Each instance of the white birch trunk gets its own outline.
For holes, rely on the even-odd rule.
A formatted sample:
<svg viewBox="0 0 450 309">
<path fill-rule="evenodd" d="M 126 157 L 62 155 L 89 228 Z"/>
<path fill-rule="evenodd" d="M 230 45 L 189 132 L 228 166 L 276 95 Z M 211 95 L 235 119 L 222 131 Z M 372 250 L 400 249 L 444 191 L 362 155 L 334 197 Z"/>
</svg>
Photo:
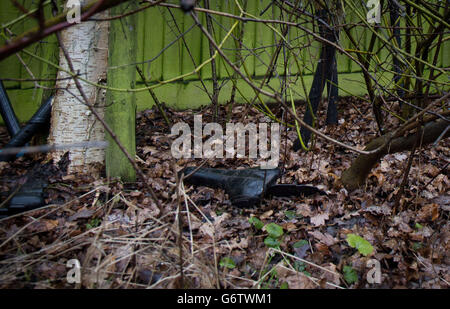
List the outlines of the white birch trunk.
<svg viewBox="0 0 450 309">
<path fill-rule="evenodd" d="M 86 105 L 82 104 L 78 99 L 83 100 L 73 79 L 64 79 L 70 75 L 59 70 L 56 85 L 57 91 L 52 105 L 51 124 L 49 139 L 49 144 L 69 144 L 90 141 L 105 141 L 104 129 Z M 103 83 L 106 79 L 108 51 L 108 38 L 109 22 L 98 22 L 90 21 L 80 23 L 62 31 L 61 36 L 64 46 L 70 56 L 75 72 L 79 72 L 82 77 L 94 83 Z M 98 173 L 98 167 L 104 164 L 105 157 L 104 150 L 92 148 L 88 149 L 70 149 L 69 157 L 70 161 L 69 172 Z M 105 91 L 80 80 L 83 91 L 89 100 L 89 104 L 97 106 L 97 110 L 102 117 L 104 113 Z M 62 50 L 60 50 L 60 67 L 69 70 L 68 65 Z M 64 152 L 60 151 L 49 154 L 56 164 L 64 153 Z M 108 12 L 102 12 L 95 16 L 99 18 L 108 17 Z"/>
</svg>

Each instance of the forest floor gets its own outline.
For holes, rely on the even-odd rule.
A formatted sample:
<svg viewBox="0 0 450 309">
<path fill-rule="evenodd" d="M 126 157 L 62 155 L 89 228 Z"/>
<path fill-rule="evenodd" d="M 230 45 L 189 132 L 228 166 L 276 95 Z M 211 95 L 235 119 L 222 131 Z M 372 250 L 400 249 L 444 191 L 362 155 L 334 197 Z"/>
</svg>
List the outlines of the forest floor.
<svg viewBox="0 0 450 309">
<path fill-rule="evenodd" d="M 356 154 L 319 138 L 309 152 L 292 152 L 292 144 L 296 137 L 296 130 L 282 128 L 280 166 L 286 168 L 279 182 L 314 185 L 328 194 L 287 198 L 267 198 L 253 208 L 238 208 L 232 205 L 223 190 L 184 184 L 177 195 L 175 173 L 187 166 L 197 166 L 204 161 L 200 159 L 173 160 L 170 149 L 171 142 L 170 131 L 157 110 L 149 110 L 137 114 L 137 163 L 151 181 L 151 185 L 161 201 L 162 209 L 158 209 L 141 180 L 134 183 L 125 183 L 105 177 L 95 179 L 89 175 L 67 175 L 62 170 L 52 172 L 46 194 L 48 206 L 0 220 L 0 288 L 72 288 L 77 287 L 96 288 L 217 288 L 450 288 L 450 224 L 448 220 L 450 207 L 448 163 L 450 158 L 450 140 L 441 140 L 436 147 L 427 146 L 416 151 L 399 208 L 393 207 L 408 162 L 409 152 L 386 155 L 372 171 L 364 188 L 350 193 L 339 184 L 340 174 L 349 167 Z M 354 98 L 343 98 L 337 103 L 340 114 L 338 126 L 324 127 L 324 113 L 319 114 L 319 126 L 323 132 L 340 141 L 361 148 L 376 135 L 376 126 L 373 120 L 370 105 Z M 44 163 L 44 154 L 19 158 L 10 163 L 0 162 L 0 205 L 24 181 L 28 171 Z M 247 159 L 210 159 L 203 166 L 234 169 L 258 166 L 260 161 Z M 232 110 L 231 122 L 268 122 L 264 115 L 237 104 Z M 200 111 L 167 112 L 173 123 L 184 121 L 193 129 L 193 114 L 203 113 L 203 123 L 212 122 L 212 108 L 208 107 Z M 77 259 L 81 265 L 81 283 L 67 282 L 68 260 Z M 397 125 L 396 118 L 385 116 L 387 130 Z M 380 283 L 366 279 L 377 273 L 377 264 L 381 273 Z M 179 218 L 177 209 L 181 209 L 183 232 L 179 243 Z M 218 119 L 227 119 L 226 107 L 220 107 Z M 183 266 L 183 276 L 180 275 L 180 256 Z M 1 145 L 8 140 L 3 132 Z M 360 244 L 353 248 L 351 239 Z M 304 115 L 300 107 L 297 114 Z M 279 118 L 282 111 L 275 111 Z"/>
</svg>

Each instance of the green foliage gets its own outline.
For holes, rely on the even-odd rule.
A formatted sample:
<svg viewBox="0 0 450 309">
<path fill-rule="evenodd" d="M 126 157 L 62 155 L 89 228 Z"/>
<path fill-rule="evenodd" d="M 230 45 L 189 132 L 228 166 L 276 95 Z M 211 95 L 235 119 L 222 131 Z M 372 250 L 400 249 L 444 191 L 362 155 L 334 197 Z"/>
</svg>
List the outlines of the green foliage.
<svg viewBox="0 0 450 309">
<path fill-rule="evenodd" d="M 365 256 L 367 256 L 373 252 L 373 248 L 371 244 L 368 241 L 361 237 L 355 234 L 348 234 L 346 239 L 348 244 L 353 248 L 356 248 L 359 252 L 361 254 Z"/>
<path fill-rule="evenodd" d="M 265 245 L 271 248 L 278 248 L 280 245 L 281 244 L 279 240 L 271 237 L 269 236 L 264 239 L 264 243 L 267 244 Z"/>
<path fill-rule="evenodd" d="M 274 223 L 270 223 L 264 226 L 265 231 L 270 235 L 268 236 L 276 239 L 279 238 L 283 235 L 283 228 L 280 226 Z"/>
<path fill-rule="evenodd" d="M 255 228 L 259 230 L 263 228 L 264 224 L 263 222 L 256 217 L 252 217 L 248 220 L 249 222 L 249 223 L 255 227 Z"/>
<path fill-rule="evenodd" d="M 300 218 L 303 216 L 299 215 L 298 215 L 293 211 L 288 210 L 288 211 L 285 212 L 285 214 L 288 220 L 292 220 L 296 218 Z"/>
<path fill-rule="evenodd" d="M 300 240 L 293 244 L 293 248 L 301 248 L 306 245 L 309 245 L 309 242 L 306 240 Z"/>
<path fill-rule="evenodd" d="M 236 267 L 235 263 L 232 258 L 227 257 L 223 257 L 225 258 L 222 258 L 219 264 L 221 266 L 230 269 L 234 269 Z"/>
<path fill-rule="evenodd" d="M 311 276 L 311 274 L 307 271 L 306 270 L 306 264 L 301 261 L 295 261 L 293 265 L 294 269 L 299 272 L 301 272 L 307 276 Z"/>
<path fill-rule="evenodd" d="M 264 242 L 268 247 L 273 248 L 279 248 L 280 244 L 280 239 L 283 235 L 283 228 L 280 226 L 274 223 L 268 223 L 270 224 L 265 225 L 263 229 L 264 230 L 268 233 L 268 237 L 265 238 Z"/>
<path fill-rule="evenodd" d="M 88 230 L 96 227 L 100 225 L 101 222 L 99 218 L 93 218 L 95 219 L 91 219 L 86 225 L 86 227 Z"/>
<path fill-rule="evenodd" d="M 281 282 L 279 276 L 275 268 L 268 267 L 263 270 L 263 276 L 266 276 L 267 279 L 261 284 L 261 289 L 273 289 L 277 288 L 282 289 L 289 289 L 289 284 L 286 282 Z"/>
<path fill-rule="evenodd" d="M 352 284 L 358 281 L 358 276 L 356 270 L 355 270 L 350 266 L 344 266 L 343 270 L 344 276 L 345 281 L 349 284 Z"/>
</svg>

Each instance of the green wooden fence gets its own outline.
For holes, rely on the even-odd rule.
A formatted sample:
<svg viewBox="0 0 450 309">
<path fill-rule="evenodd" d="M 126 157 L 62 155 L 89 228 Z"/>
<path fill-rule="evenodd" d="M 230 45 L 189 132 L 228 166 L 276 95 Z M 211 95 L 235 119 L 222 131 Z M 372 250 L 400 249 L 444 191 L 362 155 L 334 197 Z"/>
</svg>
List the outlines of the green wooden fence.
<svg viewBox="0 0 450 309">
<path fill-rule="evenodd" d="M 207 39 L 194 24 L 192 18 L 179 10 L 162 7 L 153 7 L 138 14 L 138 37 L 137 60 L 150 84 L 157 84 L 191 72 L 210 57 Z M 26 80 L 31 78 L 30 74 L 14 54 L 0 63 L 0 78 L 4 79 L 10 97 L 20 121 L 26 121 L 36 109 L 45 94 L 43 90 L 35 87 L 33 82 Z M 211 67 L 208 63 L 197 74 L 193 74 L 155 89 L 157 97 L 169 106 L 181 109 L 195 108 L 210 103 L 210 99 L 202 88 L 201 79 L 212 92 Z M 258 80 L 264 75 L 278 39 L 266 24 L 246 22 L 243 43 L 249 49 L 242 52 L 248 72 L 254 80 Z M 318 43 L 312 41 L 311 36 L 305 36 L 301 30 L 292 27 L 289 34 L 289 41 L 305 64 L 302 71 L 307 92 L 311 84 L 314 65 L 318 59 Z M 360 68 L 347 57 L 340 54 L 338 60 L 340 95 L 359 95 L 367 93 Z M 49 65 L 26 53 L 19 53 L 34 76 L 45 80 L 56 77 L 55 66 Z M 58 52 L 54 35 L 26 49 L 28 52 L 57 64 Z M 232 83 L 229 79 L 232 70 L 218 56 L 217 65 L 221 88 L 219 100 L 222 104 L 230 99 Z M 249 0 L 247 4 L 247 11 L 259 18 L 266 19 L 279 18 L 280 10 L 274 7 L 268 10 L 263 15 L 259 14 L 269 4 L 271 0 Z M 221 42 L 235 20 L 223 16 L 213 15 L 214 35 L 217 42 Z M 5 25 L 23 14 L 8 1 L 1 0 L 0 5 L 0 23 Z M 234 0 L 210 0 L 211 9 L 239 15 L 239 11 Z M 237 101 L 244 102 L 253 98 L 254 92 L 244 81 L 238 80 L 239 91 L 236 97 Z M 137 102 L 138 110 L 148 108 L 154 104 L 147 90 L 137 93 Z M 237 60 L 236 47 L 233 37 L 228 39 L 223 46 L 224 53 L 233 61 Z M 362 28 L 355 28 L 351 31 L 356 35 L 361 50 L 368 45 L 369 33 Z M 447 68 L 450 64 L 450 45 L 448 41 L 443 45 L 438 65 Z M 35 21 L 28 19 L 25 23 L 19 21 L 10 27 L 11 31 L 18 34 L 35 25 Z M 296 99 L 305 97 L 305 91 L 298 81 L 292 88 Z M 393 76 L 385 72 L 380 77 L 380 83 L 390 84 Z M 273 78 L 269 85 L 275 89 L 281 89 L 281 79 Z M 283 57 L 280 55 L 276 73 L 283 75 Z M 345 48 L 353 48 L 343 34 L 341 34 L 341 45 Z M 35 0 L 21 0 L 25 7 L 30 8 L 37 4 Z M 378 54 L 379 59 L 390 58 L 386 50 L 381 48 Z M 354 13 L 347 11 L 346 21 L 358 21 Z M 206 25 L 205 13 L 197 13 L 202 23 Z M 290 65 L 291 74 L 299 74 L 296 66 Z M 48 81 L 39 81 L 40 85 L 49 86 L 53 84 Z M 137 87 L 144 86 L 138 75 Z M 184 42 L 180 37 L 185 31 Z M 45 14 L 50 15 L 48 6 Z M 0 45 L 5 42 L 0 37 Z M 175 3 L 179 1 L 169 1 Z"/>
<path fill-rule="evenodd" d="M 0 78 L 4 79 L 4 84 L 7 90 L 8 95 L 13 104 L 14 109 L 18 117 L 21 122 L 27 121 L 33 114 L 41 103 L 43 97 L 48 96 L 48 91 L 41 88 L 36 88 L 33 81 L 29 81 L 35 78 L 42 79 L 39 84 L 46 87 L 51 87 L 55 84 L 50 80 L 55 78 L 57 71 L 55 67 L 49 65 L 30 55 L 29 53 L 51 61 L 58 64 L 58 50 L 56 41 L 56 37 L 52 35 L 37 43 L 25 48 L 28 53 L 20 52 L 21 61 L 16 55 L 14 55 L 0 62 Z M 13 6 L 9 0 L 0 1 L 0 24 L 4 25 L 11 24 L 8 29 L 14 33 L 19 34 L 30 28 L 37 26 L 36 20 L 31 18 L 27 18 L 12 24 L 18 17 L 24 15 L 17 8 Z M 32 0 L 17 1 L 27 8 L 33 8 L 36 2 Z M 50 16 L 50 8 L 47 6 L 45 10 L 46 16 Z M 0 44 L 4 46 L 5 40 L 3 36 L 0 37 Z M 0 118 L 1 124 L 4 120 Z"/>
</svg>

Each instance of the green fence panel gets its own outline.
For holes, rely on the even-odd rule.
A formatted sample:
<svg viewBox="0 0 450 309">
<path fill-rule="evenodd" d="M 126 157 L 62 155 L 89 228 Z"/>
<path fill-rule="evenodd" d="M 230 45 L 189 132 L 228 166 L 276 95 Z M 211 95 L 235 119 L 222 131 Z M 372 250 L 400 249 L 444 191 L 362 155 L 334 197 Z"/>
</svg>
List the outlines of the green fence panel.
<svg viewBox="0 0 450 309">
<path fill-rule="evenodd" d="M 165 22 L 164 17 L 162 14 L 166 9 L 158 7 L 154 7 L 144 11 L 145 19 L 138 27 L 145 27 L 144 36 L 145 36 L 144 49 L 142 61 L 144 62 L 144 70 L 146 77 L 153 81 L 161 81 L 163 78 L 163 56 L 161 52 L 164 47 L 165 33 Z"/>
<path fill-rule="evenodd" d="M 0 76 L 4 78 L 21 79 L 21 65 L 19 61 L 15 55 L 13 55 L 0 62 Z M 6 21 L 10 21 L 21 15 L 19 11 L 16 7 L 12 6 L 9 1 L 0 1 L 0 20 L 3 25 Z M 20 88 L 20 81 L 5 80 L 4 84 L 7 89 L 16 89 Z M 8 28 L 14 33 L 19 33 L 23 32 L 23 23 L 17 23 Z M 0 44 L 3 45 L 5 44 L 5 39 L 0 36 Z"/>
<path fill-rule="evenodd" d="M 194 71 L 202 62 L 202 46 L 199 42 L 199 38 L 202 36 L 199 28 L 195 26 L 195 22 L 190 16 L 185 14 L 183 17 L 184 21 L 181 31 L 186 34 L 184 38 L 183 46 L 182 51 L 182 74 L 188 74 Z M 197 74 L 193 74 L 184 79 L 186 80 L 198 80 L 201 73 L 199 71 Z"/>
<path fill-rule="evenodd" d="M 190 74 L 197 67 L 210 58 L 209 41 L 194 24 L 192 17 L 178 9 L 157 6 L 138 13 L 138 32 L 137 61 L 150 83 L 155 84 L 189 74 L 183 78 L 155 89 L 156 96 L 168 105 L 180 109 L 193 108 L 210 103 L 209 97 L 205 92 L 199 79 L 202 78 L 207 89 L 212 92 L 212 80 L 211 63 L 207 63 L 197 74 Z M 10 97 L 21 121 L 27 120 L 33 113 L 45 95 L 41 89 L 35 88 L 35 82 L 23 79 L 30 79 L 29 69 L 35 77 L 52 79 L 56 76 L 56 68 L 22 52 L 22 56 L 27 68 L 20 63 L 16 56 L 12 56 L 0 63 L 0 78 L 17 79 L 5 82 Z M 275 49 L 281 38 L 267 24 L 247 22 L 239 24 L 223 45 L 223 52 L 234 63 L 238 63 L 238 53 L 236 39 L 240 32 L 240 27 L 244 27 L 243 48 L 240 52 L 245 62 L 246 71 L 257 84 L 265 74 Z M 287 79 L 291 83 L 296 83 L 292 89 L 296 99 L 304 97 L 312 82 L 312 77 L 320 55 L 320 43 L 299 28 L 291 27 L 288 34 L 289 43 L 297 56 L 304 79 L 306 89 L 302 88 L 298 77 L 299 69 L 292 55 L 288 58 L 288 73 L 293 74 Z M 337 54 L 340 88 L 340 95 L 357 94 L 365 94 L 366 90 L 359 65 L 342 53 Z M 238 0 L 239 4 L 250 14 L 263 19 L 273 19 L 286 18 L 286 13 L 273 5 L 263 12 L 272 0 Z M 345 33 L 340 31 L 340 45 L 347 50 L 364 50 L 368 46 L 373 33 L 355 25 L 350 31 L 357 43 L 356 47 L 351 44 Z M 56 63 L 58 59 L 58 52 L 55 37 L 51 36 L 27 48 L 27 51 Z M 229 101 L 232 83 L 228 80 L 233 71 L 219 55 L 216 59 L 221 88 L 219 99 L 221 103 Z M 217 43 L 221 42 L 236 20 L 223 16 L 212 14 L 213 35 Z M 22 14 L 10 1 L 0 1 L 0 22 L 4 24 L 13 20 Z M 239 15 L 240 11 L 234 0 L 209 0 L 211 9 Z M 450 43 L 445 33 L 437 65 L 443 67 L 450 67 Z M 378 60 L 392 65 L 392 56 L 381 41 L 377 40 L 374 50 Z M 236 101 L 253 100 L 255 92 L 240 79 L 238 83 L 241 92 L 236 94 Z M 153 103 L 148 91 L 137 92 L 137 100 L 138 110 L 150 107 Z M 371 69 L 377 79 L 384 84 L 392 83 L 392 73 L 380 72 L 372 60 Z M 33 20 L 28 18 L 25 22 L 19 22 L 9 27 L 12 32 L 20 33 L 37 23 Z M 347 7 L 346 12 L 346 22 L 356 24 L 359 20 L 356 13 Z M 276 63 L 276 72 L 280 77 L 284 72 L 283 49 Z M 276 90 L 281 90 L 282 80 L 275 75 L 271 80 L 270 86 Z M 318 31 L 317 26 L 302 20 L 294 20 L 309 30 Z M 34 8 L 39 1 L 32 0 L 21 0 L 27 8 Z M 200 21 L 206 29 L 205 13 L 197 12 Z M 378 32 L 384 37 L 390 38 L 389 32 L 381 27 Z M 280 34 L 283 27 L 279 24 L 271 24 Z M 402 17 L 401 26 L 408 26 L 407 17 Z M 144 86 L 139 76 L 137 76 L 137 87 Z M 389 14 L 383 14 L 384 23 L 389 22 Z M 360 6 L 359 13 L 365 15 L 366 9 Z M 52 81 L 42 82 L 38 84 L 51 86 Z M 50 8 L 46 6 L 46 14 L 50 17 Z M 170 0 L 169 3 L 178 4 L 179 0 Z M 183 41 L 180 35 L 187 31 Z M 448 81 L 445 75 L 438 78 Z M 412 46 L 412 54 L 416 47 L 414 42 Z M 405 34 L 401 43 L 405 45 Z M 4 44 L 4 40 L 0 37 L 0 44 Z M 203 7 L 203 0 L 198 3 Z"/>
<path fill-rule="evenodd" d="M 13 55 L 0 62 L 0 78 L 5 79 L 4 84 L 16 114 L 20 122 L 26 122 L 33 114 L 42 103 L 42 99 L 48 96 L 51 92 L 39 87 L 35 87 L 35 82 L 29 80 L 33 78 L 39 78 L 38 85 L 45 87 L 52 87 L 57 72 L 55 67 L 58 61 L 58 53 L 56 35 L 51 35 L 37 43 L 33 44 L 25 49 L 31 54 L 23 52 L 18 53 L 24 63 L 22 64 L 17 55 Z M 10 1 L 0 1 L 0 24 L 8 26 L 9 31 L 15 34 L 19 34 L 33 27 L 37 26 L 37 20 L 30 18 L 26 18 L 15 23 L 11 23 L 24 13 L 14 7 Z M 19 2 L 25 7 L 31 10 L 37 7 L 38 2 L 33 0 L 23 0 Z M 47 19 L 51 16 L 50 6 L 47 5 L 43 11 Z M 53 66 L 39 60 L 36 56 L 41 57 L 52 62 Z M 5 42 L 4 38 L 0 37 L 0 43 L 2 46 Z M 4 120 L 0 118 L 0 124 Z"/>
<path fill-rule="evenodd" d="M 164 27 L 164 46 L 167 47 L 162 56 L 163 58 L 163 75 L 162 73 L 163 80 L 168 80 L 175 77 L 180 75 L 182 66 L 181 67 L 182 51 L 181 53 L 182 46 L 181 39 L 176 40 L 179 36 L 179 32 L 177 31 L 176 24 L 183 30 L 183 17 L 184 13 L 180 10 L 168 9 L 165 10 L 162 10 L 162 14 Z M 175 19 L 172 19 L 169 10 L 170 10 L 173 15 Z"/>
</svg>

